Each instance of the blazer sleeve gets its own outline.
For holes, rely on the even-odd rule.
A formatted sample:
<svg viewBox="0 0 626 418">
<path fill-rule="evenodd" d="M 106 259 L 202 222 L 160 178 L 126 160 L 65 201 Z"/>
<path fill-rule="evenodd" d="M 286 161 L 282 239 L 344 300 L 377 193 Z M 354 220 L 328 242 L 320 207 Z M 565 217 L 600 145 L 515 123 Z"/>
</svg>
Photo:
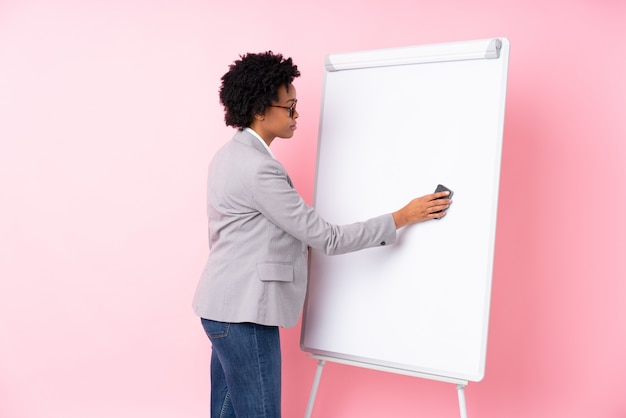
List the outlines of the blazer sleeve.
<svg viewBox="0 0 626 418">
<path fill-rule="evenodd" d="M 386 214 L 361 222 L 341 226 L 328 223 L 311 207 L 307 204 L 293 187 L 283 166 L 277 161 L 273 159 L 265 159 L 257 168 L 251 189 L 252 199 L 252 206 L 278 227 L 306 244 L 329 255 L 333 255 L 351 252 L 371 247 L 393 244 L 396 239 L 396 230 L 395 223 L 391 214 Z"/>
</svg>

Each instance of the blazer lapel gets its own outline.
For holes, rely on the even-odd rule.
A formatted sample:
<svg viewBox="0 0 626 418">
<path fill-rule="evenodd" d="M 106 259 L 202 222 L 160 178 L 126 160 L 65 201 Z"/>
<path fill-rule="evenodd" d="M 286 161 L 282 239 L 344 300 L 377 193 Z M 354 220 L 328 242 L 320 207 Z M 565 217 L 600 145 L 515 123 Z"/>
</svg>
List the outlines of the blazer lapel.
<svg viewBox="0 0 626 418">
<path fill-rule="evenodd" d="M 239 130 L 241 131 L 237 131 L 233 139 L 244 144 L 251 146 L 256 149 L 265 154 L 271 156 L 266 149 L 254 135 L 244 130 Z M 283 171 L 286 176 L 289 185 L 294 188 L 293 182 L 286 171 L 283 166 Z M 282 164 L 276 160 L 281 166 L 282 168 Z"/>
</svg>

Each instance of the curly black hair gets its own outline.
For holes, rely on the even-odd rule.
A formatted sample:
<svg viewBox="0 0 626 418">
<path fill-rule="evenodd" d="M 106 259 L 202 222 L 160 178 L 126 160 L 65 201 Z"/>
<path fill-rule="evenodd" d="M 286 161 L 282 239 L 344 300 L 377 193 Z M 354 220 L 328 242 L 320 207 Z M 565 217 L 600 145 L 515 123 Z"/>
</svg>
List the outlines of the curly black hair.
<svg viewBox="0 0 626 418">
<path fill-rule="evenodd" d="M 300 76 L 300 72 L 292 62 L 292 58 L 285 58 L 280 54 L 274 54 L 271 50 L 264 53 L 240 55 L 240 59 L 229 66 L 229 71 L 221 77 L 222 82 L 219 92 L 220 101 L 225 109 L 225 125 L 243 129 L 249 126 L 256 114 L 262 114 L 271 103 L 278 100 L 278 88 L 282 85 L 289 86 L 295 78 Z"/>
</svg>

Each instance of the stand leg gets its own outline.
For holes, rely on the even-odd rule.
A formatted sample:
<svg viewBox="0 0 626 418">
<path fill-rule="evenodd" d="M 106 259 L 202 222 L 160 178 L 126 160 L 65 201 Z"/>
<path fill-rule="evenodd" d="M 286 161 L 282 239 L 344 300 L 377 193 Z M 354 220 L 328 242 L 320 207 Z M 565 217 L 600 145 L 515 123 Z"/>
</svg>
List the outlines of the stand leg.
<svg viewBox="0 0 626 418">
<path fill-rule="evenodd" d="M 325 360 L 319 360 L 318 363 L 315 375 L 314 380 L 309 399 L 305 415 L 305 418 L 310 418 L 311 416 L 314 403 L 316 395 L 324 365 L 325 365 Z"/>
<path fill-rule="evenodd" d="M 459 384 L 457 384 L 457 389 L 459 402 L 460 416 L 462 418 L 467 418 L 467 413 L 466 406 L 465 395 L 464 391 L 465 385 Z"/>
</svg>

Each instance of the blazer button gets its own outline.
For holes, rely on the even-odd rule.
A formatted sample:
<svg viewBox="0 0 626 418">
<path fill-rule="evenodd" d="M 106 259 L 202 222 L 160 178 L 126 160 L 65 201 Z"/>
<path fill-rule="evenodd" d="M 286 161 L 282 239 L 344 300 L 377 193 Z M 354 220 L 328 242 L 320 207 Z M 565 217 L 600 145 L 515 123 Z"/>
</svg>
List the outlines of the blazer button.
<svg viewBox="0 0 626 418">
<path fill-rule="evenodd" d="M 386 245 L 386 243 L 387 242 L 383 241 L 379 244 L 382 246 Z"/>
</svg>

